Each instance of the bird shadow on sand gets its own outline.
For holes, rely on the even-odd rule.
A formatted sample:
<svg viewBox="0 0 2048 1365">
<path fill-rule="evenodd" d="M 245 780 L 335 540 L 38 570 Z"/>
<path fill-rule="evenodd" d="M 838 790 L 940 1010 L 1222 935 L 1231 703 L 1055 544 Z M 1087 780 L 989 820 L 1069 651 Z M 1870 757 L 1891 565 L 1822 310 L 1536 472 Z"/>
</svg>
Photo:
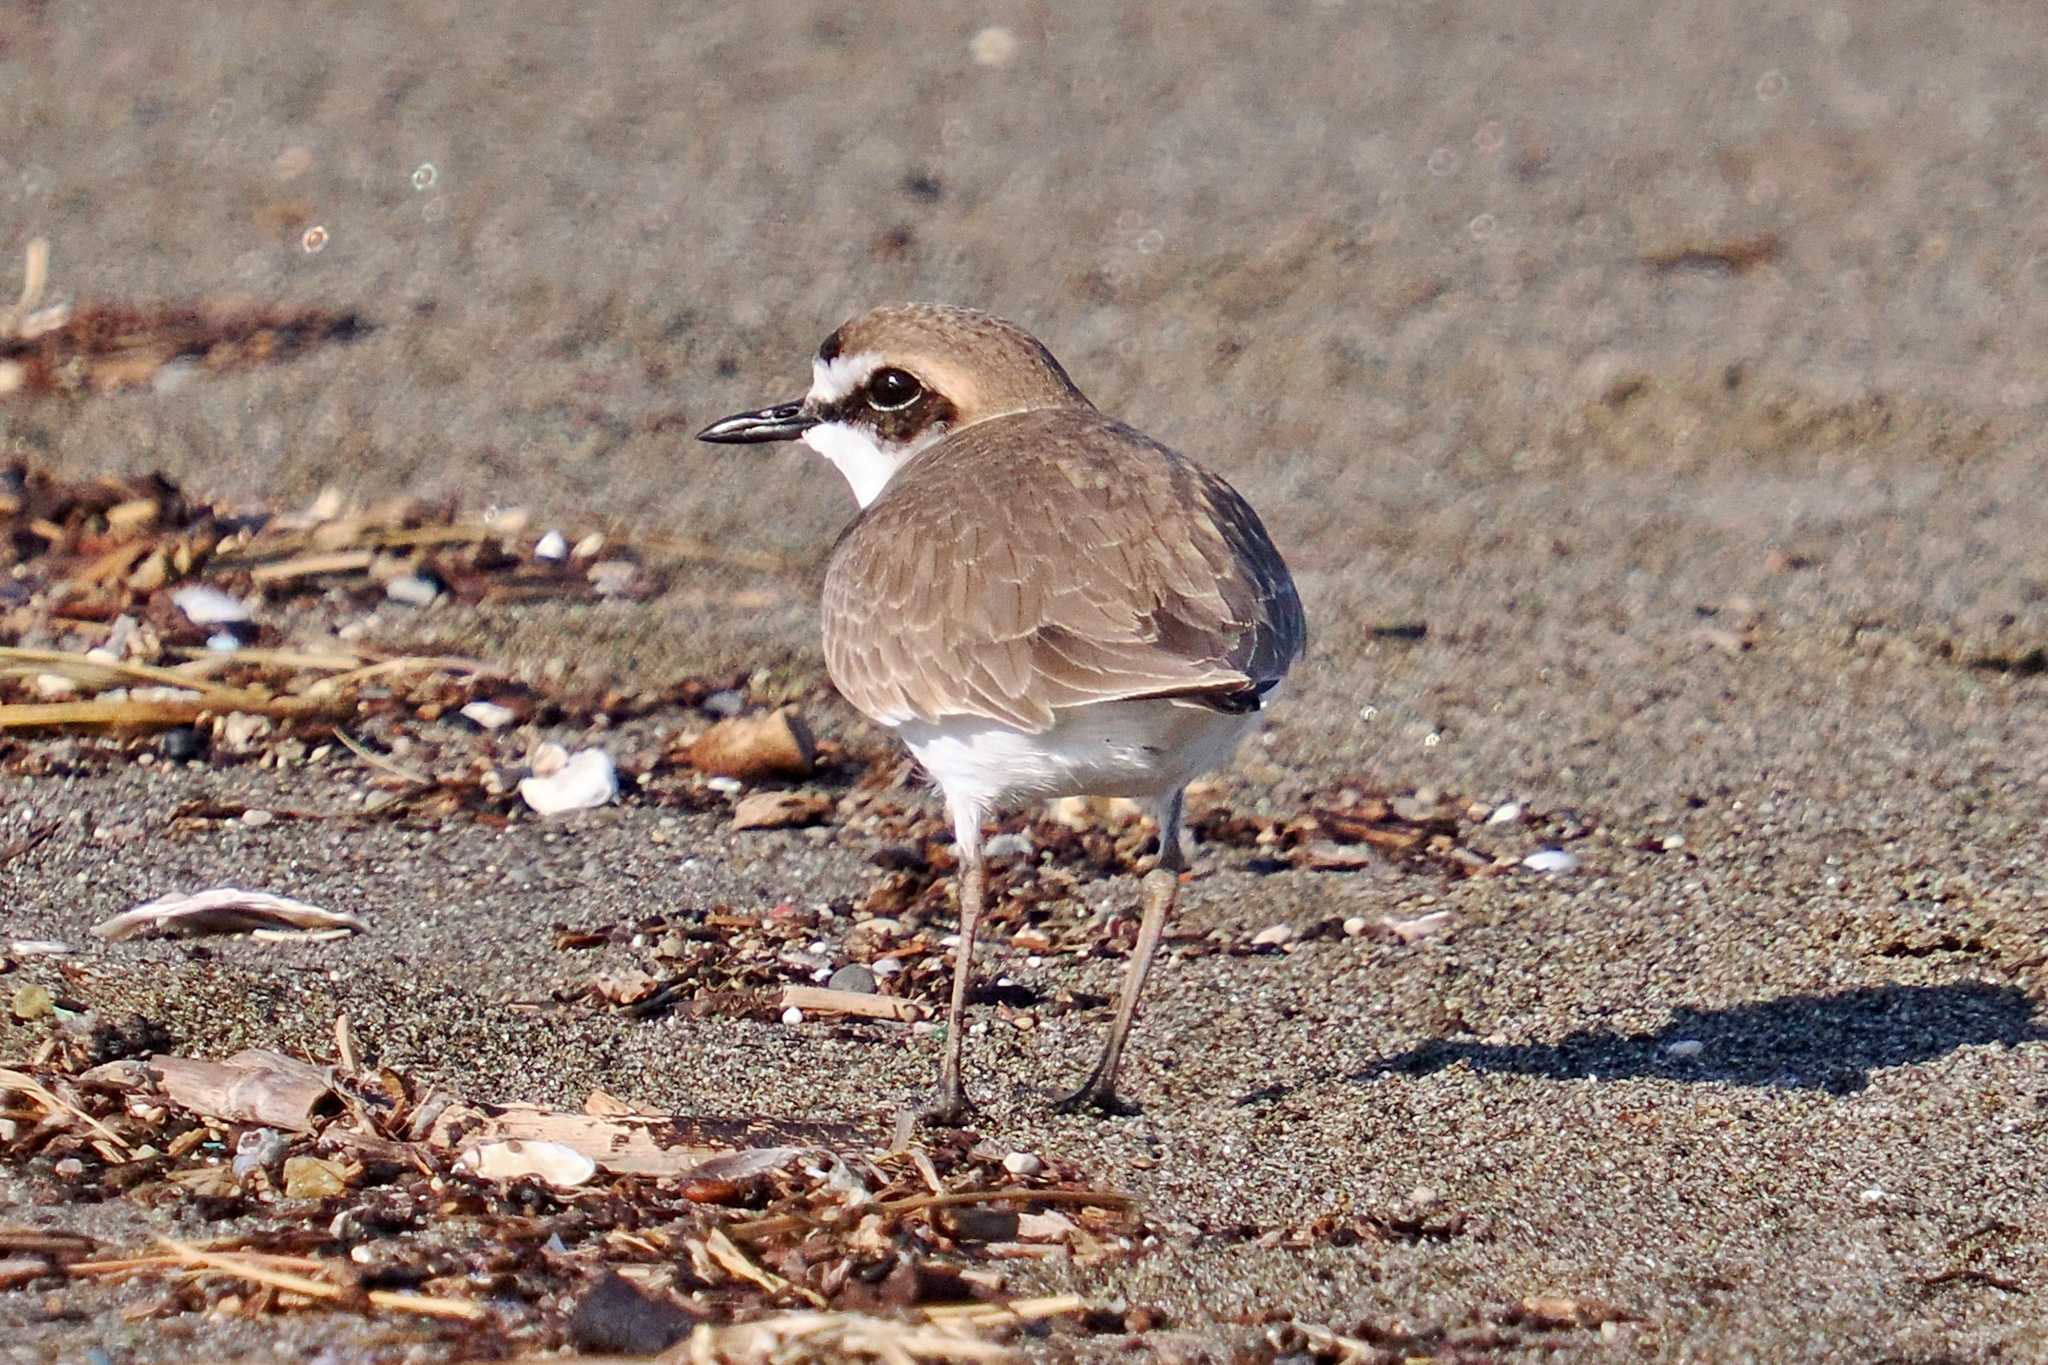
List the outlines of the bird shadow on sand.
<svg viewBox="0 0 2048 1365">
<path fill-rule="evenodd" d="M 1505 1072 L 1560 1080 L 1657 1078 L 1685 1083 L 1715 1083 L 1782 1089 L 1818 1089 L 1842 1095 L 1864 1089 L 1874 1071 L 1931 1060 L 1965 1046 L 2048 1042 L 2048 1029 L 2036 1016 L 2036 1003 L 2025 991 L 2010 985 L 1968 981 L 1936 986 L 1895 985 L 1786 997 L 1711 1010 L 1679 1008 L 1665 1027 L 1644 1034 L 1585 1029 L 1552 1043 L 1503 1045 L 1438 1039 L 1388 1057 L 1349 1078 L 1356 1083 L 1390 1073 L 1425 1075 L 1462 1063 L 1481 1072 Z"/>
</svg>

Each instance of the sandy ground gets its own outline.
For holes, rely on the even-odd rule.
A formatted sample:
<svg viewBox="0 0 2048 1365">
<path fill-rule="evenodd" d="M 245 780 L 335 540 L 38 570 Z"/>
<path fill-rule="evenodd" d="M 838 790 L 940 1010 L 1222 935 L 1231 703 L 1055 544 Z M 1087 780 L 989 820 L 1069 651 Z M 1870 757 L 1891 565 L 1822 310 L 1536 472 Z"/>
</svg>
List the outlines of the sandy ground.
<svg viewBox="0 0 2048 1365">
<path fill-rule="evenodd" d="M 975 1040 L 987 1131 L 1141 1192 L 1169 1234 L 1151 1257 L 1072 1278 L 1085 1293 L 1164 1309 L 1137 1356 L 1253 1344 L 1246 1314 L 1460 1332 L 1529 1294 L 1598 1297 L 1641 1321 L 1533 1337 L 1514 1353 L 1575 1358 L 2048 1360 L 2048 975 L 2048 550 L 2040 498 L 2048 472 L 2048 128 L 2036 98 L 2048 9 L 2006 4 L 1611 6 L 1268 4 L 1259 7 L 520 4 L 12 6 L 0 15 L 0 249 L 50 236 L 59 291 L 120 300 L 238 296 L 365 310 L 376 334 L 295 365 L 112 400 L 0 407 L 0 446 L 77 474 L 161 467 L 195 488 L 256 500 L 411 491 L 784 553 L 785 575 L 695 568 L 657 605 L 389 616 L 380 628 L 530 666 L 644 681 L 763 664 L 816 680 L 814 584 L 846 491 L 799 451 L 706 450 L 685 433 L 728 410 L 793 395 L 818 337 L 873 301 L 930 296 L 995 308 L 1041 333 L 1099 404 L 1209 461 L 1251 496 L 1293 561 L 1317 634 L 1315 654 L 1227 784 L 1232 801 L 1282 810 L 1337 779 L 1510 801 L 1584 830 L 1577 873 L 1458 883 L 1391 873 L 1257 875 L 1224 851 L 1182 900 L 1189 934 L 1450 908 L 1457 927 L 1420 945 L 1329 939 L 1263 958 L 1166 956 L 1127 1073 L 1144 1114 L 1115 1122 L 1046 1118 L 1043 1097 L 1085 1066 L 1100 1014 Z M 509 1010 L 567 971 L 546 930 L 680 905 L 853 898 L 875 875 L 858 840 L 727 833 L 705 816 L 652 843 L 659 813 L 629 805 L 550 827 L 159 832 L 170 809 L 199 795 L 340 810 L 359 771 L 168 772 L 79 761 L 70 775 L 5 781 L 0 840 L 61 814 L 61 833 L 0 872 L 0 931 L 78 941 L 97 917 L 174 886 L 245 880 L 368 914 L 374 933 L 322 949 L 98 947 L 88 959 L 107 996 L 161 1018 L 189 1049 L 316 1041 L 343 1009 L 388 1057 L 481 1094 L 572 1102 L 593 1085 L 676 1109 L 870 1112 L 916 1092 L 937 1055 L 805 1028 Z M 288 1356 L 308 1344 L 49 1314 L 41 1295 L 0 1295 L 6 1358 Z M 1262 1251 L 1257 1235 L 1327 1213 L 1400 1208 L 1420 1190 L 1469 1221 L 1446 1241 Z M 0 1220 L 62 1223 L 28 1175 L 2 1172 Z M 1043 983 L 1110 990 L 1117 963 L 1039 968 Z M 333 1322 L 310 1330 L 350 1359 L 394 1351 Z M 989 24 L 1016 40 L 1007 65 L 977 65 L 969 41 Z M 1375 638 L 1373 625 L 1422 620 L 1422 642 Z"/>
</svg>

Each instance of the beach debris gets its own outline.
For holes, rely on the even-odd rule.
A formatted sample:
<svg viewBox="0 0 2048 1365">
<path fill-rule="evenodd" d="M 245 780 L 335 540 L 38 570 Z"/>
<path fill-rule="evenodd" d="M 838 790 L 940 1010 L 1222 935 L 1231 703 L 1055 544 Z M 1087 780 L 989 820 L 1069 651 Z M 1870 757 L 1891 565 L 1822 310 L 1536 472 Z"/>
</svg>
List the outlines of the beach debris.
<svg viewBox="0 0 2048 1365">
<path fill-rule="evenodd" d="M 1266 927 L 1255 933 L 1250 940 L 1251 947 L 1277 947 L 1287 944 L 1295 937 L 1295 931 L 1292 926 L 1285 924 L 1275 924 Z"/>
<path fill-rule="evenodd" d="M 1523 814 L 1523 806 L 1519 803 L 1510 801 L 1502 804 L 1491 811 L 1483 822 L 1490 826 L 1508 825 L 1518 822 Z"/>
<path fill-rule="evenodd" d="M 505 1181 L 532 1177 L 541 1179 L 558 1188 L 571 1188 L 587 1183 L 597 1173 L 597 1163 L 592 1157 L 564 1143 L 546 1140 L 507 1139 L 479 1144 L 458 1157 L 458 1163 L 488 1180 Z"/>
<path fill-rule="evenodd" d="M 179 589 L 172 594 L 172 601 L 188 620 L 200 625 L 229 625 L 247 622 L 252 618 L 249 608 L 240 598 L 206 584 L 192 584 Z"/>
<path fill-rule="evenodd" d="M 1704 1052 L 1705 1046 L 1704 1042 L 1694 1039 L 1681 1039 L 1669 1043 L 1664 1049 L 1666 1055 L 1678 1060 L 1690 1060 L 1698 1057 Z"/>
<path fill-rule="evenodd" d="M 834 806 L 832 798 L 821 793 L 798 791 L 763 791 L 744 796 L 734 804 L 732 827 L 736 830 L 762 830 L 795 828 L 819 823 L 831 814 Z"/>
<path fill-rule="evenodd" d="M 822 987 L 792 985 L 784 988 L 779 999 L 786 1016 L 792 1010 L 800 1015 L 795 1021 L 785 1017 L 785 1022 L 801 1022 L 801 1017 L 808 1014 L 849 1016 L 908 1023 L 926 1017 L 927 1009 L 916 1001 L 868 992 L 860 992 Z"/>
<path fill-rule="evenodd" d="M 334 1067 L 252 1051 L 221 1062 L 156 1054 L 73 1073 L 56 1064 L 0 1069 L 0 1105 L 23 1119 L 0 1137 L 0 1161 L 40 1160 L 88 1198 L 121 1194 L 243 1221 L 206 1245 L 162 1239 L 129 1249 L 34 1230 L 0 1231 L 0 1258 L 32 1263 L 4 1273 L 19 1280 L 148 1280 L 165 1313 L 317 1311 L 431 1318 L 515 1331 L 517 1350 L 690 1348 L 692 1359 L 731 1361 L 748 1341 L 798 1359 L 949 1360 L 1002 1358 L 994 1335 L 1089 1309 L 1079 1296 L 1018 1297 L 1006 1290 L 1005 1265 L 1022 1257 L 1088 1264 L 1140 1254 L 1149 1234 L 1128 1196 L 1094 1187 L 1054 1160 L 944 1137 L 929 1148 L 891 1149 L 881 1124 L 794 1121 L 758 1114 L 705 1119 L 649 1113 L 593 1092 L 583 1114 L 464 1100 L 362 1061 L 342 1028 Z M 453 1241 L 430 1235 L 411 1209 L 461 1229 Z M 274 1100 L 292 1089 L 318 1093 L 318 1107 Z M 245 1158 L 236 1169 L 220 1162 L 222 1143 Z"/>
<path fill-rule="evenodd" d="M 517 718 L 517 713 L 511 708 L 486 700 L 476 700 L 463 705 L 457 713 L 483 731 L 496 731 L 513 723 Z"/>
<path fill-rule="evenodd" d="M 536 542 L 533 553 L 535 557 L 543 560 L 558 561 L 568 558 L 569 546 L 565 536 L 558 530 L 549 530 Z"/>
<path fill-rule="evenodd" d="M 325 938 L 366 931 L 368 925 L 358 917 L 267 892 L 221 887 L 196 892 L 167 894 L 106 919 L 92 928 L 94 935 L 112 942 L 131 938 L 251 932 L 256 930 L 293 931 L 291 937 Z"/>
<path fill-rule="evenodd" d="M 531 809 L 544 816 L 603 806 L 616 799 L 619 789 L 617 773 L 613 759 L 605 750 L 592 748 L 565 755 L 544 765 L 537 754 L 534 764 L 536 775 L 521 779 L 517 788 L 519 796 Z M 559 746 L 543 746 L 544 750 L 553 748 L 559 753 Z"/>
<path fill-rule="evenodd" d="M 817 746 L 809 728 L 793 708 L 781 708 L 774 711 L 735 716 L 715 723 L 686 748 L 685 758 L 698 772 L 752 782 L 780 779 L 800 779 L 810 776 L 815 769 Z"/>
<path fill-rule="evenodd" d="M 1384 917 L 1382 922 L 1402 944 L 1412 944 L 1437 935 L 1455 923 L 1455 915 L 1449 910 L 1440 910 L 1410 918 Z"/>
<path fill-rule="evenodd" d="M 1529 870 L 1544 873 L 1564 873 L 1576 870 L 1580 864 L 1576 856 L 1564 850 L 1552 848 L 1540 850 L 1523 858 L 1521 865 Z"/>
</svg>

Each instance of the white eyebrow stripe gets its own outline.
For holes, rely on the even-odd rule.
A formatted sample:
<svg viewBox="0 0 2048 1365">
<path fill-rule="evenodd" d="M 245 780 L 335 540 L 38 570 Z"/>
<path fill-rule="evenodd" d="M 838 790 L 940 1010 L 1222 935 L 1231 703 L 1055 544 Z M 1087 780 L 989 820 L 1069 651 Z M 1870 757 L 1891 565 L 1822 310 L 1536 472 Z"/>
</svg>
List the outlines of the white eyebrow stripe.
<svg viewBox="0 0 2048 1365">
<path fill-rule="evenodd" d="M 807 397 L 808 404 L 815 409 L 829 408 L 856 391 L 882 362 L 878 354 L 865 352 L 852 355 L 841 355 L 830 361 L 813 358 L 814 381 Z"/>
</svg>

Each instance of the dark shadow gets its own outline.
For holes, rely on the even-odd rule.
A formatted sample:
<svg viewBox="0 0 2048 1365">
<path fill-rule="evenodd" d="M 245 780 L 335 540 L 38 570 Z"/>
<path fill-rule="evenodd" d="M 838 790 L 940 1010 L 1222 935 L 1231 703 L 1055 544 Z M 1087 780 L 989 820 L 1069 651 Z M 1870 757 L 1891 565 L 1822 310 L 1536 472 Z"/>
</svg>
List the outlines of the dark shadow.
<svg viewBox="0 0 2048 1365">
<path fill-rule="evenodd" d="M 1550 1044 L 1503 1045 L 1435 1040 L 1384 1060 L 1349 1079 L 1357 1081 L 1392 1072 L 1426 1075 L 1464 1061 L 1475 1069 L 1563 1079 L 1654 1077 L 1688 1083 L 1720 1083 L 1775 1088 L 1811 1088 L 1846 1094 L 1866 1087 L 1871 1071 L 1930 1060 L 1964 1046 L 2048 1041 L 2031 996 L 2017 987 L 1973 981 L 1937 986 L 1883 986 L 1822 995 L 1798 995 L 1715 1010 L 1678 1009 L 1668 1025 L 1652 1033 L 1629 1034 L 1587 1029 Z"/>
</svg>

